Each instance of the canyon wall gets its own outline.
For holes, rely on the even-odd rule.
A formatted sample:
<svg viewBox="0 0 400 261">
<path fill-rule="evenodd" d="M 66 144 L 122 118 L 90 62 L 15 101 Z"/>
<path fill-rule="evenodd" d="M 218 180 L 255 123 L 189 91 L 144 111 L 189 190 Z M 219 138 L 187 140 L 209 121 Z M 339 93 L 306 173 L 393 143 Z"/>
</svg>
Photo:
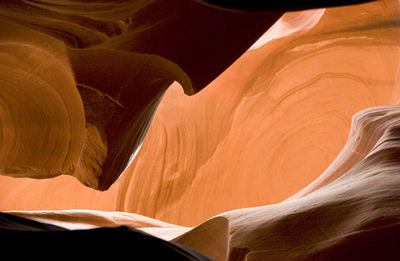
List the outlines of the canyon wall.
<svg viewBox="0 0 400 261">
<path fill-rule="evenodd" d="M 203 50 L 196 53 L 184 48 L 184 39 L 174 30 L 188 14 L 177 11 L 167 18 L 162 19 L 163 1 L 138 1 L 119 10 L 120 18 L 113 17 L 114 9 L 105 4 L 93 5 L 93 12 L 66 5 L 51 8 L 43 2 L 31 3 L 40 18 L 33 24 L 19 1 L 10 1 L 14 16 L 6 12 L 1 13 L 2 30 L 0 52 L 2 56 L 0 114 L 0 170 L 4 176 L 0 176 L 0 210 L 71 229 L 129 225 L 161 238 L 191 247 L 217 260 L 398 260 L 400 256 L 396 244 L 400 236 L 399 218 L 400 118 L 399 101 L 400 24 L 398 1 L 386 0 L 359 5 L 286 13 L 270 28 L 281 12 L 236 17 L 237 13 L 219 9 L 210 12 L 206 30 L 192 30 L 184 24 L 180 28 L 185 32 L 190 31 L 190 45 Z M 164 32 L 165 42 L 151 42 L 146 27 L 153 35 Z M 237 32 L 227 47 L 219 32 Z M 207 7 L 192 2 L 191 19 L 196 20 L 196 11 Z M 150 13 L 158 14 L 148 25 L 139 18 Z M 223 20 L 232 20 L 230 28 L 213 27 Z M 222 72 L 246 47 L 248 51 Z M 64 23 L 50 23 L 60 14 Z M 252 23 L 258 24 L 248 34 L 244 33 Z M 96 71 L 105 72 L 97 77 L 92 77 Z M 127 19 L 134 14 L 139 14 L 136 20 Z M 209 39 L 206 45 L 198 40 Z M 122 11 L 136 10 L 128 15 Z"/>
<path fill-rule="evenodd" d="M 61 176 L 48 180 L 1 177 L 1 208 L 5 210 L 88 209 L 125 211 L 140 214 L 169 222 L 186 225 L 195 225 L 221 212 L 240 208 L 277 203 L 291 196 L 313 181 L 327 168 L 344 146 L 346 150 L 354 150 L 345 145 L 353 115 L 364 108 L 396 103 L 399 54 L 398 45 L 399 41 L 397 6 L 395 1 L 380 1 L 361 5 L 287 13 L 263 36 L 264 44 L 252 48 L 206 88 L 194 96 L 186 96 L 178 83 L 174 83 L 163 96 L 140 152 L 118 181 L 107 192 L 100 192 L 84 187 L 68 176 Z M 86 129 L 82 125 L 71 128 L 73 137 L 82 137 L 84 132 L 90 132 L 99 138 L 104 135 L 97 126 L 105 126 L 124 105 L 118 105 L 114 94 L 98 94 L 83 86 L 78 86 L 86 111 Z M 333 180 L 363 157 L 364 153 L 345 160 L 340 156 L 324 175 Z M 88 151 L 82 155 L 91 154 L 93 146 L 105 147 L 94 139 L 85 141 L 92 145 L 82 145 L 82 140 L 74 138 L 77 149 L 86 147 Z M 99 104 L 106 105 L 107 110 L 99 114 L 94 110 Z M 97 86 L 107 85 L 102 77 Z M 75 109 L 83 109 L 77 99 Z M 96 150 L 97 157 L 106 157 L 100 153 Z M 59 136 L 68 137 L 60 131 Z M 31 137 L 26 143 L 36 140 Z M 80 123 L 74 119 L 73 124 Z"/>
</svg>

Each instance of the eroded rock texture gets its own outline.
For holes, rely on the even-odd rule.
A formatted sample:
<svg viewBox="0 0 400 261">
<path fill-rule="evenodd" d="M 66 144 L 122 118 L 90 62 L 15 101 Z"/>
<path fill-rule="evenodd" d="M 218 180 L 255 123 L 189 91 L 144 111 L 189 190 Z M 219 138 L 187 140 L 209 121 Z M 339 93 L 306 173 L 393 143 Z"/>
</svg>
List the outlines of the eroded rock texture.
<svg viewBox="0 0 400 261">
<path fill-rule="evenodd" d="M 187 94 L 193 94 L 200 90 L 219 74 L 241 54 L 268 28 L 278 19 L 282 12 L 251 14 L 223 11 L 190 1 L 125 1 L 121 2 L 99 1 L 87 3 L 83 1 L 25 1 L 11 0 L 0 3 L 0 24 L 3 74 L 2 97 L 2 108 L 0 174 L 16 177 L 47 178 L 63 174 L 73 175 L 87 186 L 101 190 L 108 189 L 128 165 L 132 156 L 141 145 L 155 111 L 166 89 L 173 82 L 178 80 Z"/>
<path fill-rule="evenodd" d="M 43 142 L 45 133 L 52 133 L 59 144 L 71 144 L 71 149 L 57 148 L 57 153 L 70 160 L 49 162 L 56 172 L 47 172 L 47 177 L 70 172 L 84 182 L 99 189 L 102 175 L 85 182 L 86 174 L 79 178 L 80 169 L 91 169 L 91 154 L 105 159 L 100 172 L 108 168 L 107 158 L 124 144 L 129 143 L 122 165 L 115 168 L 120 171 L 128 162 L 130 153 L 142 143 L 125 141 L 126 133 L 138 137 L 144 134 L 153 111 L 159 105 L 145 140 L 137 156 L 118 181 L 107 192 L 93 191 L 66 175 L 46 180 L 0 177 L 0 210 L 17 210 L 13 214 L 73 229 L 127 224 L 167 240 L 188 246 L 218 260 L 398 260 L 400 181 L 398 174 L 400 167 L 400 119 L 398 78 L 400 55 L 399 9 L 397 1 L 387 0 L 354 6 L 287 13 L 247 52 L 205 89 L 193 96 L 184 94 L 198 91 L 215 76 L 206 61 L 188 64 L 197 54 L 186 61 L 187 52 L 167 54 L 162 43 L 149 43 L 146 35 L 140 38 L 146 27 L 131 32 L 129 24 L 141 21 L 119 20 L 122 30 L 114 23 L 104 32 L 76 43 L 42 30 L 38 24 L 28 26 L 18 17 L 10 24 L 25 34 L 9 34 L 32 50 L 24 63 L 15 58 L 9 61 L 13 66 L 1 72 L 15 82 L 21 80 L 17 75 L 21 73 L 44 91 L 40 96 L 26 87 L 7 93 L 6 106 L 13 106 L 13 97 L 26 97 L 27 111 L 12 110 L 16 114 L 1 116 L 24 127 L 37 121 L 54 122 L 50 130 L 37 131 L 39 145 Z M 33 134 L 19 127 L 11 133 L 23 140 L 1 147 L 0 154 L 12 158 L 23 157 L 25 161 L 7 160 L 8 174 L 40 177 L 41 172 L 34 168 L 29 174 L 23 167 L 37 162 L 26 151 L 13 149 L 33 141 L 24 137 Z M 77 17 L 76 11 L 67 6 L 48 7 L 34 4 L 46 19 L 61 8 L 66 22 Z M 144 97 L 133 104 L 129 98 L 139 95 L 130 83 L 138 81 L 151 88 L 151 102 Z M 49 67 L 43 65 L 21 72 L 16 67 L 27 68 L 43 59 L 64 69 L 43 80 Z M 161 13 L 163 1 L 156 1 L 150 7 L 138 1 L 135 10 Z M 18 57 L 21 50 L 5 41 L 0 47 L 5 56 Z M 65 87 L 72 90 L 66 98 L 76 106 L 60 108 Z M 100 13 L 92 13 L 85 24 L 110 15 L 106 8 Z M 45 115 L 48 109 L 45 105 L 60 110 L 60 119 Z M 35 110 L 43 113 L 43 119 L 19 116 Z M 48 39 L 47 45 L 30 40 L 29 33 Z M 236 56 L 228 51 L 225 57 L 209 57 L 227 63 Z M 116 87 L 108 89 L 110 83 L 107 74 L 118 75 Z M 106 73 L 98 78 L 89 77 L 98 67 Z M 163 88 L 149 76 L 159 72 Z M 46 95 L 55 103 L 40 104 L 40 97 Z M 157 56 L 144 55 L 140 50 L 149 47 Z M 125 121 L 142 119 L 130 130 Z M 112 66 L 105 68 L 98 57 L 106 58 Z M 152 33 L 168 31 L 164 26 L 160 30 L 149 25 Z M 50 81 L 63 79 L 63 86 L 53 86 Z M 51 144 L 43 143 L 43 151 L 52 151 Z M 74 159 L 81 163 L 71 168 L 66 168 Z M 106 183 L 110 185 L 118 175 L 111 175 Z M 173 80 L 180 80 L 181 85 L 175 83 L 163 94 Z M 112 211 L 66 210 L 79 208 Z M 67 118 L 74 109 L 75 120 Z M 128 74 L 138 68 L 140 72 L 135 75 Z M 125 134 L 118 138 L 109 133 Z M 108 109 L 98 114 L 98 107 Z M 140 124 L 142 131 L 133 133 Z M 167 40 L 168 51 L 173 44 Z M 90 28 L 103 27 L 95 23 Z M 96 48 L 84 48 L 96 43 Z M 228 19 L 218 15 L 216 19 Z"/>
<path fill-rule="evenodd" d="M 203 91 L 191 97 L 185 95 L 177 84 L 173 85 L 164 96 L 142 148 L 136 159 L 120 179 L 109 191 L 102 193 L 86 189 L 66 176 L 40 181 L 2 178 L 2 205 L 4 209 L 65 209 L 78 208 L 126 211 L 185 225 L 195 225 L 221 212 L 244 207 L 263 205 L 278 202 L 292 195 L 307 185 L 322 173 L 344 146 L 350 127 L 351 117 L 361 109 L 395 102 L 397 69 L 399 60 L 397 6 L 395 1 L 385 1 L 355 6 L 325 9 L 285 14 L 282 18 L 263 38 L 265 44 L 248 52 Z M 84 78 L 91 73 L 83 73 L 80 77 L 87 82 L 77 86 L 88 112 L 86 116 L 86 131 L 92 131 L 101 138 L 103 133 L 96 126 L 107 126 L 106 120 L 114 120 L 113 113 L 121 113 L 125 105 L 115 100 L 118 92 L 113 87 L 107 95 L 102 94 L 109 83 L 106 78 Z M 362 157 L 358 154 L 356 161 L 340 156 L 327 171 L 336 173 L 328 181 L 335 179 Z M 88 64 L 99 50 L 74 50 L 71 61 L 81 52 L 85 52 L 86 58 L 76 64 Z M 104 86 L 101 92 L 92 90 L 88 81 L 97 81 L 96 86 Z M 98 106 L 104 106 L 108 109 L 102 114 L 89 113 Z M 95 146 L 105 146 L 93 139 L 91 146 L 86 146 L 89 150 Z M 32 201 L 22 200 L 27 195 L 31 195 Z M 88 127 L 88 122 L 95 124 Z"/>
<path fill-rule="evenodd" d="M 44 222 L 71 228 L 90 228 L 98 226 L 112 226 L 124 224 L 131 225 L 156 236 L 191 247 L 217 260 L 368 260 L 398 260 L 400 256 L 397 243 L 400 236 L 400 228 L 399 223 L 400 211 L 398 207 L 400 200 L 399 194 L 400 180 L 398 175 L 400 152 L 400 109 L 396 106 L 385 106 L 365 110 L 357 114 L 353 122 L 353 126 L 359 126 L 358 131 L 353 131 L 347 143 L 360 141 L 359 137 L 365 133 L 372 132 L 377 134 L 365 139 L 364 156 L 338 179 L 302 198 L 294 199 L 278 204 L 236 210 L 219 215 L 192 229 L 169 224 L 134 214 L 87 211 L 10 212 L 13 214 Z M 382 119 L 386 119 L 383 126 Z"/>
</svg>

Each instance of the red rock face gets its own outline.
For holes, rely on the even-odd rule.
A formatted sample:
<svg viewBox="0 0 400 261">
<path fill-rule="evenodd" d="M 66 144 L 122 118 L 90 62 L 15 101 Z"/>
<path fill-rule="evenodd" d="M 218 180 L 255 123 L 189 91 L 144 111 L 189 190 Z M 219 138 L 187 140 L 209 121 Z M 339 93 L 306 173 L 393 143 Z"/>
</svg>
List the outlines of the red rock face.
<svg viewBox="0 0 400 261">
<path fill-rule="evenodd" d="M 8 58 L 1 73 L 6 80 L 1 86 L 0 110 L 1 128 L 0 169 L 5 176 L 0 177 L 0 210 L 17 210 L 14 214 L 71 228 L 86 228 L 97 226 L 131 225 L 159 237 L 189 246 L 219 260 L 398 260 L 396 240 L 399 236 L 399 152 L 399 47 L 398 4 L 388 0 L 353 6 L 287 13 L 257 43 L 216 79 L 209 84 L 248 44 L 274 21 L 278 14 L 248 16 L 210 9 L 207 21 L 192 31 L 180 19 L 193 21 L 206 7 L 190 3 L 192 14 L 176 12 L 163 19 L 163 1 L 136 3 L 128 8 L 136 12 L 113 17 L 109 6 L 100 4 L 102 13 L 93 12 L 83 15 L 76 6 L 50 7 L 34 4 L 44 20 L 27 26 L 18 6 L 3 24 L 9 32 L 0 45 L 1 56 Z M 55 29 L 44 28 L 40 23 L 61 12 L 67 24 L 78 16 L 82 19 L 70 29 L 75 38 L 57 35 Z M 83 186 L 75 178 L 65 175 L 43 181 L 29 178 L 47 178 L 68 173 L 93 188 L 109 190 L 102 192 Z M 83 20 L 93 34 L 80 38 Z M 115 181 L 131 160 L 130 155 L 140 147 L 140 151 L 119 179 Z M 119 212 L 68 211 L 64 209 L 87 209 Z M 162 35 L 163 42 L 150 42 L 152 35 Z M 233 26 L 228 28 L 215 26 L 220 20 Z M 230 34 L 236 30 L 237 34 L 226 40 L 220 33 Z M 65 210 L 45 212 L 23 212 L 23 210 Z M 176 29 L 178 25 L 188 38 L 183 39 Z M 147 17 L 157 13 L 153 20 L 143 21 L 139 17 Z M 137 20 L 121 19 L 138 14 Z M 184 46 L 197 46 L 196 53 Z M 38 122 L 46 126 L 38 129 Z M 198 40 L 213 39 L 206 43 Z"/>
</svg>

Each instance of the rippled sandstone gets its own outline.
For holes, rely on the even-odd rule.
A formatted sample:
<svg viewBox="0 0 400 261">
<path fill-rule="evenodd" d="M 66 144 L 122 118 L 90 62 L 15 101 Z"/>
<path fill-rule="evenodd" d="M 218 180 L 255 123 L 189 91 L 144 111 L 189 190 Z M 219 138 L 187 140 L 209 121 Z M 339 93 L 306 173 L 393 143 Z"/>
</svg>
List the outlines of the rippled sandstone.
<svg viewBox="0 0 400 261">
<path fill-rule="evenodd" d="M 248 51 L 205 89 L 193 96 L 186 95 L 206 83 L 203 73 L 211 80 L 214 76 L 196 68 L 209 68 L 193 63 L 181 70 L 167 61 L 133 53 L 147 46 L 143 42 L 133 47 L 126 44 L 137 36 L 137 31 L 115 36 L 93 37 L 102 48 L 78 49 L 25 26 L 23 35 L 11 35 L 35 51 L 24 64 L 13 58 L 2 73 L 7 77 L 19 73 L 8 68 L 29 68 L 39 60 L 46 59 L 50 65 L 58 64 L 62 70 L 54 72 L 48 82 L 40 79 L 51 69 L 45 66 L 22 72 L 30 82 L 39 77 L 32 87 L 41 88 L 43 93 L 26 93 L 34 100 L 46 95 L 54 104 L 29 103 L 22 114 L 33 111 L 44 112 L 60 109 L 62 102 L 53 97 L 65 96 L 61 91 L 69 89 L 68 103 L 60 114 L 77 116 L 73 120 L 63 116 L 58 120 L 44 114 L 42 121 L 51 121 L 53 130 L 31 132 L 19 127 L 12 131 L 16 136 L 39 135 L 35 142 L 43 143 L 46 133 L 55 133 L 57 141 L 63 144 L 71 143 L 71 148 L 57 151 L 71 161 L 47 162 L 57 171 L 46 173 L 47 177 L 68 173 L 64 167 L 85 155 L 107 158 L 111 143 L 100 143 L 117 124 L 117 115 L 126 115 L 126 106 L 133 106 L 129 97 L 137 97 L 138 93 L 128 91 L 128 83 L 138 81 L 138 76 L 127 74 L 140 64 L 149 77 L 140 76 L 144 86 L 152 86 L 151 76 L 165 68 L 172 68 L 159 74 L 168 79 L 147 108 L 148 100 L 143 100 L 144 112 L 152 112 L 159 105 L 140 151 L 132 163 L 108 191 L 100 192 L 85 187 L 67 175 L 47 180 L 0 178 L 0 208 L 22 216 L 71 228 L 84 228 L 128 224 L 159 237 L 189 246 L 218 260 L 381 260 L 398 260 L 396 244 L 400 234 L 398 223 L 399 186 L 397 174 L 399 167 L 399 90 L 397 81 L 399 61 L 399 29 L 397 1 L 379 1 L 362 5 L 287 13 Z M 15 158 L 22 157 L 29 164 L 44 164 L 25 155 L 37 155 L 8 143 L 0 152 Z M 12 116 L 20 126 L 27 126 L 42 119 Z M 20 50 L 2 43 L 4 55 L 18 57 Z M 120 212 L 96 212 L 86 210 L 25 212 L 20 210 L 58 210 L 78 208 Z M 83 182 L 100 189 L 95 177 L 85 182 L 86 175 L 74 173 Z M 30 34 L 37 34 L 49 41 L 42 47 L 31 39 Z M 110 84 L 108 75 L 116 75 L 117 88 L 106 90 Z M 169 57 L 183 68 L 184 60 L 175 53 Z M 53 143 L 44 143 L 42 150 L 54 153 Z M 92 69 L 107 72 L 97 78 L 92 78 Z M 73 169 L 91 168 L 91 162 L 84 162 Z M 65 86 L 56 88 L 50 82 L 63 80 Z M 21 93 L 6 93 L 8 102 Z M 149 123 L 144 121 L 142 132 L 133 135 L 140 138 Z M 178 77 L 181 84 L 175 83 L 162 95 L 166 88 Z M 106 59 L 112 66 L 104 68 L 101 59 Z M 151 50 L 164 51 L 156 42 Z M 21 168 L 10 166 L 15 176 Z M 82 42 L 80 48 L 93 40 L 89 38 Z M 103 114 L 97 114 L 99 106 L 106 109 Z M 29 138 L 14 144 L 29 144 Z M 30 174 L 40 178 L 41 170 Z M 127 141 L 116 139 L 114 144 L 122 144 Z M 138 148 L 142 142 L 136 142 L 131 148 Z M 20 21 L 11 26 L 22 28 Z M 130 161 L 127 157 L 119 170 Z M 191 78 L 193 85 L 184 85 Z M 89 19 L 99 19 L 94 13 Z M 118 174 L 106 182 L 115 181 Z"/>
<path fill-rule="evenodd" d="M 166 89 L 175 81 L 180 83 L 187 95 L 195 94 L 219 74 L 241 54 L 270 26 L 278 19 L 282 12 L 273 12 L 258 14 L 231 12 L 208 7 L 192 1 L 127 1 L 119 3 L 104 1 L 87 3 L 80 1 L 25 1 L 11 0 L 0 3 L 0 28 L 2 32 L 0 39 L 5 57 L 3 66 L 13 68 L 3 72 L 3 78 L 8 79 L 3 103 L 2 132 L 1 138 L 0 173 L 14 177 L 48 178 L 63 174 L 75 176 L 79 181 L 92 188 L 106 190 L 111 186 L 129 164 L 131 159 L 142 143 L 154 113 Z M 14 103 L 25 104 L 25 100 L 18 101 L 21 91 L 28 98 L 33 89 L 44 93 L 33 94 L 32 104 L 23 108 L 21 113 Z M 35 77 L 39 78 L 36 88 L 25 90 L 28 81 L 34 81 Z M 18 133 L 36 129 L 43 132 L 39 135 L 34 130 L 29 133 Z M 50 136 L 47 142 L 42 138 Z M 209 42 L 202 39 L 214 39 Z M 165 12 L 167 8 L 174 11 Z"/>
</svg>

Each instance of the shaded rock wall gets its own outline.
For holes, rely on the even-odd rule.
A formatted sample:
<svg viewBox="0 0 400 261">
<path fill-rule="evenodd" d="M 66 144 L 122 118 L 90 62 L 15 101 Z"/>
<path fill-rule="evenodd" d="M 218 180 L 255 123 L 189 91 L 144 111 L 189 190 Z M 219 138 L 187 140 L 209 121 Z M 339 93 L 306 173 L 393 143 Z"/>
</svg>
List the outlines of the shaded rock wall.
<svg viewBox="0 0 400 261">
<path fill-rule="evenodd" d="M 268 28 L 281 16 L 282 12 L 251 14 L 214 9 L 192 1 L 127 1 L 119 2 L 101 1 L 88 3 L 84 1 L 29 1 L 9 0 L 0 2 L 0 40 L 5 68 L 2 77 L 5 82 L 2 87 L 3 95 L 1 133 L 0 174 L 15 177 L 48 178 L 63 174 L 71 175 L 87 186 L 100 190 L 107 190 L 130 163 L 131 159 L 142 143 L 156 109 L 165 91 L 172 82 L 179 81 L 186 94 L 194 94 L 203 88 L 233 62 Z M 27 87 L 32 80 L 33 86 Z"/>
</svg>

